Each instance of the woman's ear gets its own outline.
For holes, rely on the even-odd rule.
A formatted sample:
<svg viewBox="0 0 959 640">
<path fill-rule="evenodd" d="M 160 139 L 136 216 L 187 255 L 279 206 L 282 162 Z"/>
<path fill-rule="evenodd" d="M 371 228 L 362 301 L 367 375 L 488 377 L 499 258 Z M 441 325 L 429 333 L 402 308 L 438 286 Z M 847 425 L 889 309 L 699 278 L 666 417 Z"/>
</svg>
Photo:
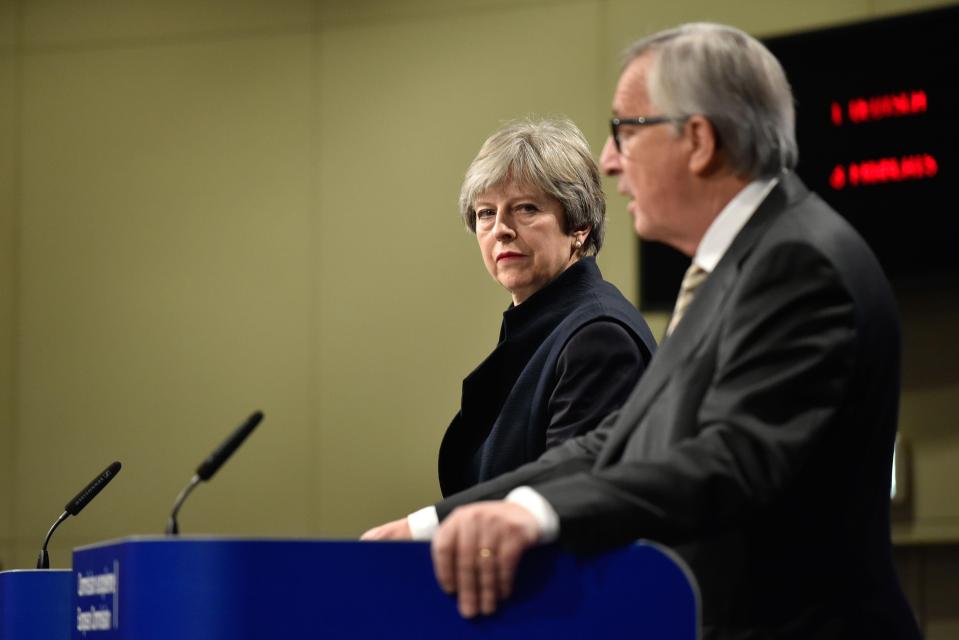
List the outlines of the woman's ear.
<svg viewBox="0 0 959 640">
<path fill-rule="evenodd" d="M 577 251 L 581 253 L 586 244 L 587 239 L 591 231 L 591 225 L 575 231 L 571 234 L 574 243 L 573 247 L 574 251 Z"/>
</svg>

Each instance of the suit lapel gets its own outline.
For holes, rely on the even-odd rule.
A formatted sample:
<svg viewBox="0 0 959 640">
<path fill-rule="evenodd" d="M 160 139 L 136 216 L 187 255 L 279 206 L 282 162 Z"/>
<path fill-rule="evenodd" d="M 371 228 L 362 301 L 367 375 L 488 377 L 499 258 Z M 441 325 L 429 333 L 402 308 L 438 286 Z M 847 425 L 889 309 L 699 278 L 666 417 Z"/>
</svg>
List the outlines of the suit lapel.
<svg viewBox="0 0 959 640">
<path fill-rule="evenodd" d="M 618 459 L 627 441 L 678 366 L 687 360 L 717 323 L 744 261 L 768 228 L 791 203 L 808 193 L 800 181 L 792 173 L 780 177 L 780 183 L 772 190 L 736 237 L 717 266 L 704 281 L 674 332 L 660 345 L 640 382 L 620 411 L 619 418 L 597 462 L 601 466 L 611 460 Z"/>
</svg>

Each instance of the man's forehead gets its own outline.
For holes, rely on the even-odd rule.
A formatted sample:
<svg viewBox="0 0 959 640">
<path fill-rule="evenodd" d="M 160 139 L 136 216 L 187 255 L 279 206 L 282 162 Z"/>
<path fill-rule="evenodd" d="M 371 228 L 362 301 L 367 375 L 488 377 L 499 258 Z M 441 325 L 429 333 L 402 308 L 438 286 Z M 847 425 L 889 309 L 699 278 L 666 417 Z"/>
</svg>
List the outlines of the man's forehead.
<svg viewBox="0 0 959 640">
<path fill-rule="evenodd" d="M 647 87 L 647 79 L 650 62 L 651 54 L 643 54 L 630 62 L 625 68 L 621 74 L 614 93 L 612 104 L 613 113 L 618 117 L 636 115 L 636 113 L 632 113 L 638 107 L 646 107 L 648 102 Z"/>
</svg>

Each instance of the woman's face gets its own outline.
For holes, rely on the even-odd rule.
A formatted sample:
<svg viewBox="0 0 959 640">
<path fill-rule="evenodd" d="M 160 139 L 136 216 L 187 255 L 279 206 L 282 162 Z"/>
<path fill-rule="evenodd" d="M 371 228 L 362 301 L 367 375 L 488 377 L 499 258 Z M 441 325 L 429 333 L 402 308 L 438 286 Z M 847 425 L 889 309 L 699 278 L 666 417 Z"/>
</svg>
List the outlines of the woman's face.
<svg viewBox="0 0 959 640">
<path fill-rule="evenodd" d="M 493 188 L 479 196 L 474 203 L 476 214 L 476 235 L 485 265 L 491 276 L 511 292 L 514 304 L 518 305 L 553 279 L 578 259 L 579 254 L 575 246 L 576 241 L 584 242 L 588 231 L 578 231 L 568 235 L 564 231 L 564 212 L 559 201 L 538 189 L 508 183 Z"/>
</svg>

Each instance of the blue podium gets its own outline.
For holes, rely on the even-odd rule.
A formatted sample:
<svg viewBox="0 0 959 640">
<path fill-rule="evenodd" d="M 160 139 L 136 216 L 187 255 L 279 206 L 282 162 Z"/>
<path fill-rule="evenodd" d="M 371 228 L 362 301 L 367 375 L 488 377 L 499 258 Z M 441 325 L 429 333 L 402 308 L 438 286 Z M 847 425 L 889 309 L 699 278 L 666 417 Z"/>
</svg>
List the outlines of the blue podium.
<svg viewBox="0 0 959 640">
<path fill-rule="evenodd" d="M 137 537 L 75 549 L 72 638 L 88 640 L 215 639 L 408 637 L 413 638 L 621 638 L 625 635 L 663 640 L 695 640 L 699 633 L 699 599 L 688 571 L 669 552 L 651 544 L 641 543 L 592 557 L 574 556 L 551 546 L 532 550 L 521 562 L 515 592 L 494 616 L 468 621 L 458 616 L 454 598 L 443 593 L 434 579 L 428 543 L 420 543 L 199 538 Z"/>
<path fill-rule="evenodd" d="M 72 620 L 71 601 L 73 573 L 68 570 L 18 570 L 0 572 L 0 640 L 59 640 L 68 638 Z"/>
<path fill-rule="evenodd" d="M 699 636 L 699 603 L 695 583 L 680 561 L 657 545 L 641 543 L 591 557 L 575 556 L 553 547 L 534 548 L 522 561 L 514 594 L 494 616 L 467 621 L 457 615 L 454 598 L 443 593 L 435 582 L 427 543 L 368 543 L 338 541 L 138 537 L 92 545 L 74 550 L 74 571 L 12 571 L 0 573 L 0 640 L 128 639 L 361 638 L 370 637 L 435 638 L 620 638 L 625 636 L 669 640 L 696 640 Z"/>
</svg>

